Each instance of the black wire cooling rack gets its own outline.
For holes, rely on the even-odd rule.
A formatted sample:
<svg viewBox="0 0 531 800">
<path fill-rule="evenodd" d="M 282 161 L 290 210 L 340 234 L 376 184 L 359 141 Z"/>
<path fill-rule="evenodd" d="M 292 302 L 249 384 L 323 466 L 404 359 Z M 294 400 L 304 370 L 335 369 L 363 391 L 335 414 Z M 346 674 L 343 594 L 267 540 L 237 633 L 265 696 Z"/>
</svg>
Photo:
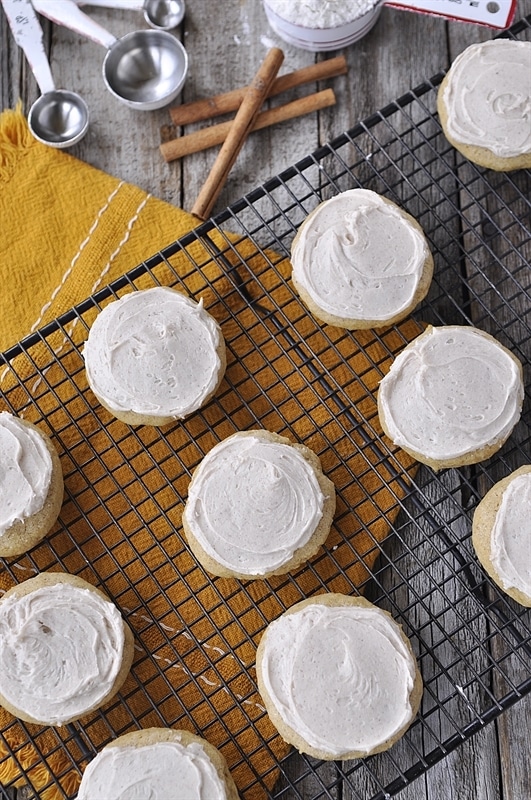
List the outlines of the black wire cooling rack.
<svg viewBox="0 0 531 800">
<path fill-rule="evenodd" d="M 85 720 L 55 732 L 13 720 L 0 731 L 7 759 L 18 766 L 19 777 L 3 783 L 0 794 L 13 800 L 21 783 L 36 787 L 36 769 L 46 766 L 40 790 L 56 788 L 68 800 L 76 796 L 75 779 L 98 748 L 122 733 L 154 724 L 196 729 L 221 747 L 235 773 L 242 798 L 353 798 L 381 800 L 396 793 L 531 690 L 531 615 L 494 587 L 474 556 L 470 541 L 471 517 L 477 502 L 496 481 L 530 460 L 531 252 L 531 176 L 528 170 L 505 174 L 479 169 L 462 158 L 444 139 L 434 107 L 441 73 L 304 159 L 3 355 L 3 407 L 40 423 L 61 451 L 67 494 L 58 526 L 47 541 L 22 558 L 5 560 L 0 568 L 15 583 L 45 569 L 72 571 L 101 586 L 113 598 L 136 633 L 137 651 L 131 677 L 115 700 Z M 522 417 L 510 440 L 494 458 L 477 466 L 435 473 L 423 466 L 415 473 L 379 433 L 373 385 L 406 340 L 403 326 L 359 336 L 313 322 L 293 292 L 284 267 L 293 235 L 308 212 L 329 195 L 358 186 L 370 188 L 398 203 L 420 222 L 431 244 L 436 266 L 432 289 L 413 319 L 434 324 L 472 324 L 494 335 L 523 361 L 527 389 Z M 291 601 L 329 589 L 366 595 L 400 620 L 417 653 L 425 687 L 421 713 L 407 734 L 389 752 L 355 762 L 328 764 L 279 750 L 255 691 L 253 652 L 268 619 L 281 613 Z M 234 431 L 265 426 L 307 443 L 319 454 L 337 488 L 338 510 L 331 539 L 316 558 L 293 575 L 249 584 L 213 579 L 196 564 L 180 534 L 179 517 L 191 472 L 211 446 Z M 165 429 L 129 428 L 105 415 L 86 386 L 80 349 L 97 308 L 125 291 L 162 282 L 202 299 L 222 325 L 229 354 L 228 374 L 214 401 L 187 421 Z M 531 39 L 531 17 L 503 35 Z M 219 702 L 218 689 L 231 699 L 227 712 Z M 369 566 L 361 573 L 352 567 L 362 558 Z M 380 532 L 391 521 L 389 535 Z"/>
</svg>

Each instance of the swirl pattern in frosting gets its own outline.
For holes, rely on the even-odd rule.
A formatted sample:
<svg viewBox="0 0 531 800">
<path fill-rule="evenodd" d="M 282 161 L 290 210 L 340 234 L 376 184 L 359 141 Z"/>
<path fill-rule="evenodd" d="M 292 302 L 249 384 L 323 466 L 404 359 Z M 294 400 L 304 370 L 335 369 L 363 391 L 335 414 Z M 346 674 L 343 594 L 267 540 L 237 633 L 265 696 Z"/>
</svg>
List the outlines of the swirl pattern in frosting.
<svg viewBox="0 0 531 800">
<path fill-rule="evenodd" d="M 453 139 L 466 145 L 483 147 L 491 151 L 496 157 L 509 158 L 531 153 L 531 42 L 497 39 L 470 46 L 457 57 L 451 66 L 444 89 L 443 98 L 447 113 L 447 131 Z"/>
<path fill-rule="evenodd" d="M 292 248 L 293 279 L 296 285 L 305 290 L 316 305 L 325 313 L 340 319 L 351 320 L 384 321 L 395 317 L 409 308 L 415 297 L 427 259 L 431 256 L 424 236 L 399 207 L 372 191 L 364 189 L 353 189 L 342 193 L 320 204 L 309 216 L 300 228 Z"/>
<path fill-rule="evenodd" d="M 497 511 L 491 535 L 491 561 L 496 570 L 503 589 L 516 589 L 531 598 L 531 471 L 515 477 L 504 490 L 500 505 Z"/>
<path fill-rule="evenodd" d="M 410 700 L 416 678 L 416 663 L 401 634 L 398 624 L 387 614 L 374 606 L 311 603 L 283 615 L 268 626 L 261 660 L 260 675 L 268 695 L 284 723 L 315 750 L 334 758 L 340 758 L 354 752 L 367 754 L 399 734 L 410 722 L 414 714 Z"/>
<path fill-rule="evenodd" d="M 221 361 L 218 350 L 223 344 L 222 334 L 216 321 L 203 307 L 202 302 L 197 303 L 181 293 L 166 287 L 155 288 L 131 293 L 105 307 L 94 321 L 84 348 L 85 365 L 89 382 L 95 393 L 114 411 L 165 416 L 180 420 L 195 410 L 215 391 L 220 378 Z"/>
<path fill-rule="evenodd" d="M 16 522 L 26 519 L 42 509 L 49 491 L 53 468 L 51 456 L 40 434 L 32 428 L 24 424 L 8 412 L 0 412 L 0 496 L 2 500 L 0 504 L 0 536 Z"/>
<path fill-rule="evenodd" d="M 313 468 L 294 445 L 280 441 L 271 441 L 269 431 L 264 435 L 257 430 L 251 434 L 235 434 L 214 447 L 203 460 L 194 474 L 183 516 L 189 529 L 206 553 L 225 567 L 237 573 L 252 575 L 262 575 L 280 567 L 290 560 L 296 550 L 305 545 L 314 533 L 322 517 L 325 499 Z"/>
<path fill-rule="evenodd" d="M 168 741 L 140 746 L 105 747 L 90 763 L 84 773 L 77 800 L 165 800 L 221 800 L 225 800 L 227 796 L 224 786 L 210 760 L 201 746 L 195 742 L 184 745 L 176 741 Z"/>
<path fill-rule="evenodd" d="M 520 417 L 524 394 L 522 372 L 518 361 L 496 339 L 480 330 L 467 326 L 442 326 L 429 328 L 401 352 L 380 384 L 378 403 L 390 437 L 395 444 L 434 460 L 455 459 L 506 439 Z"/>
<path fill-rule="evenodd" d="M 66 583 L 58 583 L 50 586 L 43 586 L 25 595 L 11 594 L 0 601 L 0 693 L 12 705 L 33 719 L 47 725 L 60 725 L 99 705 L 111 690 L 121 667 L 124 647 L 124 628 L 121 616 L 114 604 L 102 598 L 94 591 L 76 587 Z"/>
</svg>

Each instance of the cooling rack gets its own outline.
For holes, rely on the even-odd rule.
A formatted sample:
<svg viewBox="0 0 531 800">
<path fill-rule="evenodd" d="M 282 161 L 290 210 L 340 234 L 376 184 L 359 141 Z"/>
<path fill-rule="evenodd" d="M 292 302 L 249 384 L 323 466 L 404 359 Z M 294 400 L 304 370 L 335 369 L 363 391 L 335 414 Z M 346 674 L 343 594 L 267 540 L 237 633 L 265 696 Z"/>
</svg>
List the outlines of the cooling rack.
<svg viewBox="0 0 531 800">
<path fill-rule="evenodd" d="M 98 749 L 121 733 L 154 724 L 198 729 L 226 754 L 244 800 L 264 797 L 308 800 L 343 797 L 380 800 L 395 794 L 531 690 L 531 615 L 499 591 L 476 561 L 470 542 L 472 510 L 494 482 L 530 460 L 531 254 L 531 174 L 527 171 L 504 174 L 476 168 L 449 146 L 441 132 L 434 106 L 442 72 L 310 155 L 5 353 L 2 359 L 2 407 L 40 424 L 52 437 L 61 455 L 67 491 L 59 523 L 46 541 L 21 558 L 1 561 L 0 571 L 14 584 L 44 569 L 71 571 L 100 586 L 113 598 L 136 634 L 136 656 L 131 675 L 120 694 L 105 708 L 64 729 L 43 729 L 10 719 L 0 730 L 0 775 L 8 762 L 18 773 L 0 785 L 2 798 L 30 797 L 20 785 L 74 800 L 81 771 Z M 332 766 L 285 750 L 270 726 L 255 687 L 253 651 L 267 623 L 295 601 L 326 590 L 360 593 L 391 612 L 412 640 L 425 684 L 421 713 L 407 734 L 386 754 Z M 312 446 L 336 485 L 339 506 L 329 542 L 307 566 L 283 578 L 244 583 L 211 578 L 193 559 L 180 532 L 180 514 L 191 472 L 213 445 L 237 429 L 266 427 Z M 477 466 L 437 473 L 409 462 L 380 434 L 374 389 L 395 355 L 424 324 L 472 324 L 494 335 L 523 361 L 526 387 L 523 415 L 511 438 L 495 457 Z M 286 261 L 292 237 L 308 212 L 328 196 L 359 185 L 374 190 L 397 202 L 420 222 L 430 242 L 436 264 L 433 284 L 426 300 L 406 325 L 356 335 L 312 321 L 292 290 Z M 163 283 L 202 299 L 223 327 L 229 357 L 226 377 L 213 402 L 184 422 L 161 430 L 123 426 L 101 410 L 85 383 L 81 349 L 92 320 L 102 305 L 127 291 Z M 531 17 L 503 35 L 531 39 Z"/>
</svg>

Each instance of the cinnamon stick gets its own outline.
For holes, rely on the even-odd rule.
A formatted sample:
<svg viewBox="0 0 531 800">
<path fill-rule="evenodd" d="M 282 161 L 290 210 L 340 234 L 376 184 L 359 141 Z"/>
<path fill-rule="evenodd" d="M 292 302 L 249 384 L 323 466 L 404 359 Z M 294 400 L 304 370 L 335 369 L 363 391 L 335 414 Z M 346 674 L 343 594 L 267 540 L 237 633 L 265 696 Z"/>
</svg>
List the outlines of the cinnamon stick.
<svg viewBox="0 0 531 800">
<path fill-rule="evenodd" d="M 228 92 L 170 108 L 170 114 L 173 124 L 180 126 L 202 121 L 217 116 L 235 111 L 239 108 L 242 101 L 247 87 L 241 87 Z M 344 56 L 339 56 L 303 68 L 276 78 L 271 87 L 268 97 L 273 97 L 283 92 L 307 83 L 335 77 L 347 73 L 347 63 Z"/>
<path fill-rule="evenodd" d="M 326 89 L 291 102 L 259 113 L 252 128 L 252 132 L 334 105 L 336 101 L 335 95 L 332 89 Z M 160 145 L 160 150 L 165 160 L 169 162 L 217 145 L 223 143 L 231 128 L 233 122 L 229 121 L 214 125 L 184 136 L 167 141 Z"/>
<path fill-rule="evenodd" d="M 209 215 L 233 165 L 241 148 L 254 124 L 258 112 L 267 95 L 285 56 L 280 48 L 271 48 L 246 91 L 237 113 L 231 124 L 230 130 L 223 144 L 207 178 L 192 209 L 192 213 L 202 219 L 206 219 Z"/>
</svg>

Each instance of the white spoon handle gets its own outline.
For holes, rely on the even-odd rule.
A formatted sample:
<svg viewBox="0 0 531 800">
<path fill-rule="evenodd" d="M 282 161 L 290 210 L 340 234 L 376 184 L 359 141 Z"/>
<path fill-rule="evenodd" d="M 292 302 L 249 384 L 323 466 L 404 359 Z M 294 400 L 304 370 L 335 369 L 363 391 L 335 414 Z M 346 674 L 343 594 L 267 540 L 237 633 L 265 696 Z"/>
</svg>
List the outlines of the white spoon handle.
<svg viewBox="0 0 531 800">
<path fill-rule="evenodd" d="M 43 31 L 33 6 L 30 0 L 1 0 L 1 1 L 16 43 L 24 52 L 42 94 L 55 90 L 55 86 L 50 66 L 43 42 Z"/>
<path fill-rule="evenodd" d="M 116 37 L 84 13 L 73 0 L 32 0 L 35 10 L 55 23 L 66 27 L 99 44 L 108 49 L 116 42 Z"/>
<path fill-rule="evenodd" d="M 78 6 L 86 6 L 102 7 L 126 10 L 143 10 L 144 6 L 143 0 L 74 0 Z"/>
</svg>

